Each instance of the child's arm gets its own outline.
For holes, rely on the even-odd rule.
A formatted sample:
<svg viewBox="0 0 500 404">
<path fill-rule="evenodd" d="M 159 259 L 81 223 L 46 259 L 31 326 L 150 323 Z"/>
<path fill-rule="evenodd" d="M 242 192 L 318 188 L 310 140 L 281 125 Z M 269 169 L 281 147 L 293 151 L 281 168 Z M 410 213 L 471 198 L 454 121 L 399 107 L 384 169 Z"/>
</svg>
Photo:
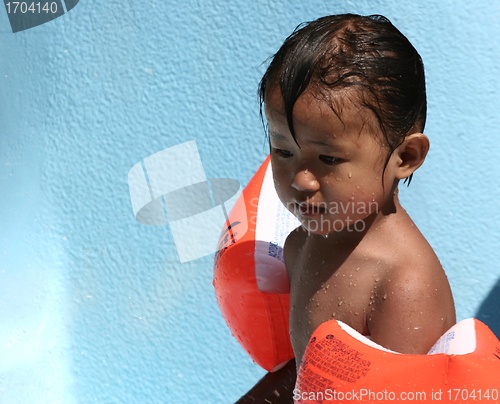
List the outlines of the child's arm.
<svg viewBox="0 0 500 404">
<path fill-rule="evenodd" d="M 368 314 L 368 326 L 372 340 L 379 344 L 392 350 L 403 353 L 425 354 L 432 346 L 456 321 L 453 299 L 448 281 L 441 267 L 427 268 L 423 265 L 409 270 L 393 271 L 385 280 L 377 292 L 373 312 Z"/>
<path fill-rule="evenodd" d="M 236 404 L 265 403 L 288 404 L 293 402 L 293 391 L 296 380 L 296 365 L 295 360 L 291 360 L 281 369 L 275 372 L 268 372 L 255 386 L 236 402 Z"/>
</svg>

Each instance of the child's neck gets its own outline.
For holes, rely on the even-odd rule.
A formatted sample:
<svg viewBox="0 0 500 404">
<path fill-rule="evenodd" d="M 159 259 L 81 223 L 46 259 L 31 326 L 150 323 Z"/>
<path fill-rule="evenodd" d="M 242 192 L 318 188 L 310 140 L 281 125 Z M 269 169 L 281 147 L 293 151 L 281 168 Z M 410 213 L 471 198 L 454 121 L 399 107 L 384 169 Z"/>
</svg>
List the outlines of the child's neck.
<svg viewBox="0 0 500 404">
<path fill-rule="evenodd" d="M 320 243 L 334 247 L 353 247 L 358 244 L 364 238 L 369 235 L 375 235 L 384 224 L 389 220 L 394 218 L 402 214 L 406 214 L 399 201 L 397 187 L 391 194 L 391 198 L 385 203 L 380 210 L 366 217 L 363 221 L 363 227 L 358 224 L 356 228 L 351 227 L 342 229 L 342 230 L 329 233 L 326 235 L 308 234 L 308 239 L 315 243 Z M 364 229 L 359 232 L 360 228 Z"/>
</svg>

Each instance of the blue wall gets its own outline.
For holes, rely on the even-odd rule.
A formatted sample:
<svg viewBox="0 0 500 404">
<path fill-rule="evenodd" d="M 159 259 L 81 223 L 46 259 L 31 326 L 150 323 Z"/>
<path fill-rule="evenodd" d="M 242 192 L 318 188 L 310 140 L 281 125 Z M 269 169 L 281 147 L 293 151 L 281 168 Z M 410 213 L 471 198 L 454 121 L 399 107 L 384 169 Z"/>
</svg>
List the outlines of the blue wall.
<svg viewBox="0 0 500 404">
<path fill-rule="evenodd" d="M 475 316 L 485 320 L 500 336 L 500 263 L 498 131 L 500 125 L 499 2 L 455 0 L 407 2 L 393 1 L 274 1 L 118 0 L 82 1 L 71 12 L 49 23 L 12 35 L 4 9 L 0 10 L 0 335 L 0 403 L 160 403 L 232 403 L 264 373 L 251 362 L 231 336 L 217 308 L 212 287 L 212 256 L 180 264 L 169 228 L 140 225 L 133 217 L 126 175 L 133 165 L 155 152 L 195 138 L 207 176 L 235 178 L 245 185 L 266 154 L 266 145 L 258 115 L 256 88 L 266 60 L 298 23 L 327 14 L 347 12 L 385 14 L 410 38 L 425 60 L 428 82 L 429 116 L 426 131 L 432 142 L 430 154 L 409 188 L 401 191 L 403 202 L 440 257 L 454 291 L 459 319 Z"/>
</svg>

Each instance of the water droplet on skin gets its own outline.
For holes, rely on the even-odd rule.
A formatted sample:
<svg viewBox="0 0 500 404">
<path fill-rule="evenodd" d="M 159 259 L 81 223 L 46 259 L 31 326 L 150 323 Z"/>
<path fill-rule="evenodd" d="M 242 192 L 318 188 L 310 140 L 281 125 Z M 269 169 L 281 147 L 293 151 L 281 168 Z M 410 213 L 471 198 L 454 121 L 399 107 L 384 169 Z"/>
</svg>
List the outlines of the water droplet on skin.
<svg viewBox="0 0 500 404">
<path fill-rule="evenodd" d="M 336 313 L 334 311 L 332 314 L 332 317 L 335 317 Z"/>
<path fill-rule="evenodd" d="M 360 314 L 358 312 L 354 312 L 354 315 L 357 316 Z"/>
<path fill-rule="evenodd" d="M 387 293 L 385 292 L 383 296 L 383 300 L 386 300 L 387 298 Z"/>
<path fill-rule="evenodd" d="M 349 179 L 350 178 L 352 178 L 352 174 L 350 171 L 348 174 Z"/>
<path fill-rule="evenodd" d="M 305 169 L 304 172 L 304 174 L 308 174 L 308 169 Z"/>
<path fill-rule="evenodd" d="M 339 301 L 338 304 L 338 306 L 341 306 L 343 303 L 343 301 Z"/>
</svg>

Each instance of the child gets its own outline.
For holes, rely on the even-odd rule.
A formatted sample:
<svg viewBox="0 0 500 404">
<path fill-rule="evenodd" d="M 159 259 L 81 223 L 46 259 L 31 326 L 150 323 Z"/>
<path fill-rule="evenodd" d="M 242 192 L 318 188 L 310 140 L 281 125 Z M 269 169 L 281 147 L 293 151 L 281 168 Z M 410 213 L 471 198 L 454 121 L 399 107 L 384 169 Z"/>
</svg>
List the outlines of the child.
<svg viewBox="0 0 500 404">
<path fill-rule="evenodd" d="M 422 133 L 426 117 L 426 97 L 423 65 L 420 57 L 410 42 L 384 17 L 347 14 L 321 18 L 298 29 L 288 38 L 273 58 L 260 84 L 261 114 L 264 109 L 268 125 L 274 182 L 280 200 L 301 222 L 301 226 L 288 236 L 285 246 L 285 261 L 290 281 L 290 336 L 298 369 L 310 336 L 321 323 L 333 319 L 340 320 L 384 347 L 403 353 L 425 354 L 437 339 L 455 323 L 454 303 L 447 278 L 434 252 L 397 199 L 399 180 L 410 181 L 415 170 L 423 163 L 429 148 L 428 138 Z M 290 402 L 295 375 L 292 361 L 280 374 L 271 374 L 239 402 Z M 266 398 L 260 393 L 267 389 Z"/>
</svg>

